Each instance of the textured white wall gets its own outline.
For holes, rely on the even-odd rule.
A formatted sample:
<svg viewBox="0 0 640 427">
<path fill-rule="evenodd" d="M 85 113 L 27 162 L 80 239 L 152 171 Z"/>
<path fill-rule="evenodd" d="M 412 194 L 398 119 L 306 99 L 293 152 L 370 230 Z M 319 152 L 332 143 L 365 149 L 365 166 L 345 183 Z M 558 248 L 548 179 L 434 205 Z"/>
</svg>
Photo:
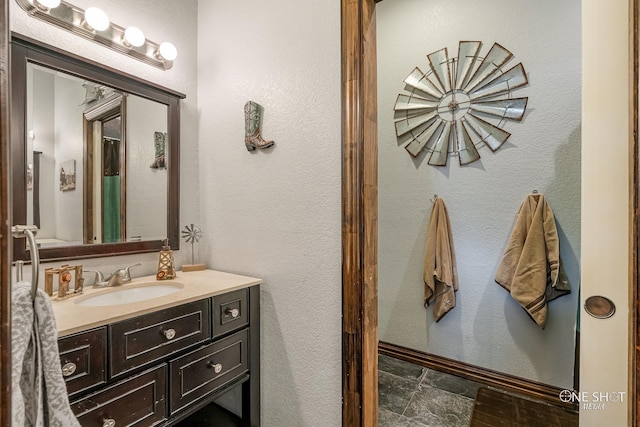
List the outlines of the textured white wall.
<svg viewBox="0 0 640 427">
<path fill-rule="evenodd" d="M 262 413 L 264 426 L 341 426 L 341 209 L 340 2 L 296 1 L 287 0 L 231 2 L 218 0 L 198 2 L 198 89 L 199 93 L 201 213 L 208 254 L 204 259 L 209 267 L 263 277 L 261 326 L 262 366 Z M 263 136 L 276 142 L 272 149 L 249 153 L 244 146 L 244 102 L 252 100 L 264 106 Z"/>
<path fill-rule="evenodd" d="M 479 2 L 471 0 L 447 1 L 394 0 L 379 3 L 377 9 L 378 53 L 379 199 L 379 333 L 382 340 L 556 386 L 569 387 L 573 386 L 574 336 L 579 280 L 578 262 L 580 250 L 580 92 L 581 73 L 580 52 L 580 1 L 524 1 L 490 0 Z M 495 41 L 515 54 L 508 67 L 522 61 L 529 78 L 529 85 L 514 92 L 513 97 L 528 96 L 527 114 L 522 122 L 509 122 L 503 127 L 513 135 L 495 154 L 485 147 L 479 149 L 481 160 L 460 168 L 457 158 L 450 158 L 446 168 L 427 165 L 428 156 L 414 161 L 395 137 L 393 107 L 398 93 L 405 93 L 403 81 L 415 66 L 428 71 L 427 54 L 444 47 L 455 57 L 459 40 L 478 40 L 484 42 L 479 56 L 484 56 Z M 520 204 L 533 189 L 545 194 L 554 211 L 561 240 L 561 254 L 575 292 L 550 303 L 547 325 L 542 331 L 506 292 L 494 282 L 495 271 L 503 253 Z M 458 265 L 460 288 L 456 295 L 458 305 L 437 324 L 433 319 L 432 309 L 423 308 L 423 264 L 426 233 L 434 192 L 443 198 L 449 210 Z"/>
<path fill-rule="evenodd" d="M 10 22 L 11 30 L 59 48 L 180 92 L 186 94 L 186 99 L 181 100 L 181 156 L 180 161 L 181 181 L 180 225 L 199 222 L 198 175 L 197 113 L 196 66 L 197 34 L 197 0 L 138 0 L 134 2 L 122 0 L 73 0 L 73 4 L 85 9 L 90 6 L 100 7 L 106 12 L 112 21 L 121 26 L 135 25 L 142 29 L 147 38 L 156 42 L 170 41 L 178 48 L 178 56 L 170 70 L 164 71 L 123 55 L 31 17 L 14 1 L 10 1 Z M 142 262 L 142 267 L 133 270 L 134 276 L 154 273 L 157 266 L 158 254 L 146 254 L 84 260 L 82 264 L 87 268 L 99 268 L 109 273 L 126 264 Z M 183 257 L 188 255 L 187 251 L 178 251 L 175 255 L 177 264 L 181 266 Z M 60 265 L 56 262 L 52 265 L 43 264 L 42 268 Z"/>
</svg>

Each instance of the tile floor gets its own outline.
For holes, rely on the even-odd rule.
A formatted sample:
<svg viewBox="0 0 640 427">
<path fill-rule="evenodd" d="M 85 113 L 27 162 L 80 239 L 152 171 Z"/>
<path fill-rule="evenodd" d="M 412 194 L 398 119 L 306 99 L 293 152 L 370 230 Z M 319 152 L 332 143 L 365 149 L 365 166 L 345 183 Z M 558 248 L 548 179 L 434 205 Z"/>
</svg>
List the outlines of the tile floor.
<svg viewBox="0 0 640 427">
<path fill-rule="evenodd" d="M 447 427 L 468 426 L 477 389 L 484 385 L 464 379 L 383 355 L 379 355 L 379 427 Z"/>
<path fill-rule="evenodd" d="M 447 374 L 387 356 L 379 354 L 379 420 L 378 427 L 465 427 L 469 426 L 476 393 L 480 387 L 486 387 L 485 385 L 452 375 Z M 550 410 L 543 410 L 544 424 L 519 422 L 512 423 L 513 417 L 507 416 L 501 419 L 498 417 L 495 425 L 507 425 L 530 426 L 538 425 L 553 426 L 578 426 L 577 414 L 569 415 L 557 407 L 551 407 L 547 404 L 519 399 L 515 395 L 500 393 L 506 399 L 514 399 L 525 406 L 529 404 L 536 406 L 536 411 L 540 411 L 540 405 Z M 550 417 L 551 412 L 563 413 L 561 417 Z M 496 410 L 489 408 L 489 412 Z"/>
</svg>

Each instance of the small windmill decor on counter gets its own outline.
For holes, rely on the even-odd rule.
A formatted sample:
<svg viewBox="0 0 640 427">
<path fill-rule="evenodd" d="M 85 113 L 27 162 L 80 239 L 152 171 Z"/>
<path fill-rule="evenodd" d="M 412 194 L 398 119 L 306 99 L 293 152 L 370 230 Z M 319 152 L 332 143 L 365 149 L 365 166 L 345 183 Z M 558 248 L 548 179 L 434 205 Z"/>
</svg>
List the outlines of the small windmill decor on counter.
<svg viewBox="0 0 640 427">
<path fill-rule="evenodd" d="M 194 245 L 202 238 L 203 234 L 200 227 L 191 224 L 186 226 L 182 231 L 182 237 L 186 242 L 191 244 L 192 260 L 192 264 L 183 264 L 182 271 L 186 272 L 203 270 L 206 268 L 204 264 L 195 264 L 195 250 Z"/>
</svg>

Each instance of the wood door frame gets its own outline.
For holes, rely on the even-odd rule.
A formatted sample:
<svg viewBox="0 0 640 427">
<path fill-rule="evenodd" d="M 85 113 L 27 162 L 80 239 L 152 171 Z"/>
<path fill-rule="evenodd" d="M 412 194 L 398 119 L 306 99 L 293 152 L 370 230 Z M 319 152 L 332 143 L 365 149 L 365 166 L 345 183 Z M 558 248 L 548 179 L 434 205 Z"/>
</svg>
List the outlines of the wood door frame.
<svg viewBox="0 0 640 427">
<path fill-rule="evenodd" d="M 377 153 L 376 54 L 375 3 L 382 0 L 342 0 L 342 97 L 343 119 L 343 220 L 342 232 L 343 250 L 343 370 L 342 374 L 343 394 L 343 426 L 377 426 L 377 340 L 377 307 Z M 633 135 L 631 160 L 633 168 L 631 202 L 633 207 L 632 228 L 632 267 L 630 333 L 630 379 L 631 400 L 629 418 L 632 425 L 637 425 L 640 413 L 640 281 L 639 277 L 640 249 L 640 147 L 638 143 L 638 116 L 639 42 L 640 0 L 631 0 L 630 9 L 632 35 L 630 74 L 633 90 L 630 111 Z"/>
<path fill-rule="evenodd" d="M 377 318 L 377 144 L 376 47 L 375 0 L 342 0 L 342 117 L 343 135 L 342 162 L 342 240 L 343 314 L 342 337 L 343 354 L 342 367 L 343 403 L 343 426 L 377 426 L 378 405 Z"/>
<path fill-rule="evenodd" d="M 9 32 L 9 7 L 8 0 L 0 0 L 0 159 L 0 426 L 10 426 L 11 422 L 11 325 L 10 321 L 11 273 L 11 253 L 10 246 L 12 238 L 10 231 L 11 219 L 10 172 L 9 137 L 10 133 L 9 106 L 10 99 Z"/>
<path fill-rule="evenodd" d="M 630 75 L 632 91 L 630 111 L 631 131 L 632 138 L 631 145 L 632 154 L 631 159 L 632 181 L 631 200 L 633 210 L 632 219 L 631 248 L 632 258 L 631 275 L 632 285 L 631 294 L 630 345 L 629 366 L 631 374 L 629 374 L 632 397 L 629 408 L 631 425 L 638 425 L 640 413 L 640 284 L 639 272 L 640 252 L 640 146 L 638 140 L 639 125 L 638 121 L 639 97 L 639 86 L 640 72 L 639 68 L 640 40 L 639 32 L 640 18 L 640 0 L 633 0 L 630 5 L 630 26 L 632 30 L 630 48 L 630 53 L 632 60 L 630 65 L 631 71 Z"/>
</svg>

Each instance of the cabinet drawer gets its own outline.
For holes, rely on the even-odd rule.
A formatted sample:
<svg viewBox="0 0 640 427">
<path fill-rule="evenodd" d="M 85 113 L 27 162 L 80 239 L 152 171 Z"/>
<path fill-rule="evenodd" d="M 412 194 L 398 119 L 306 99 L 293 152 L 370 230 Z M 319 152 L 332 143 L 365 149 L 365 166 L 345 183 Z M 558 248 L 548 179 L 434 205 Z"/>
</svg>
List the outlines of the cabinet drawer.
<svg viewBox="0 0 640 427">
<path fill-rule="evenodd" d="M 58 340 L 58 344 L 63 375 L 69 396 L 73 397 L 81 392 L 106 383 L 106 327 L 101 328 L 64 337 Z"/>
<path fill-rule="evenodd" d="M 78 420 L 83 427 L 102 427 L 106 425 L 113 425 L 117 427 L 126 426 L 153 426 L 163 422 L 167 418 L 166 387 L 166 363 L 154 369 L 140 374 L 99 391 L 72 403 L 71 407 Z M 116 424 L 108 424 L 109 420 L 113 420 Z"/>
<path fill-rule="evenodd" d="M 247 330 L 243 330 L 185 355 L 169 362 L 170 400 L 170 413 L 173 414 L 186 406 L 190 403 L 212 392 L 240 376 L 248 371 L 247 357 L 248 335 Z"/>
<path fill-rule="evenodd" d="M 109 336 L 111 344 L 110 359 L 110 373 L 111 377 L 119 376 L 126 372 L 202 342 L 210 338 L 210 317 L 209 300 L 206 299 L 127 320 L 109 326 Z"/>
<path fill-rule="evenodd" d="M 247 302 L 247 289 L 240 290 L 213 297 L 214 314 L 213 319 L 213 335 L 216 337 L 227 333 L 245 326 L 248 324 Z"/>
</svg>

